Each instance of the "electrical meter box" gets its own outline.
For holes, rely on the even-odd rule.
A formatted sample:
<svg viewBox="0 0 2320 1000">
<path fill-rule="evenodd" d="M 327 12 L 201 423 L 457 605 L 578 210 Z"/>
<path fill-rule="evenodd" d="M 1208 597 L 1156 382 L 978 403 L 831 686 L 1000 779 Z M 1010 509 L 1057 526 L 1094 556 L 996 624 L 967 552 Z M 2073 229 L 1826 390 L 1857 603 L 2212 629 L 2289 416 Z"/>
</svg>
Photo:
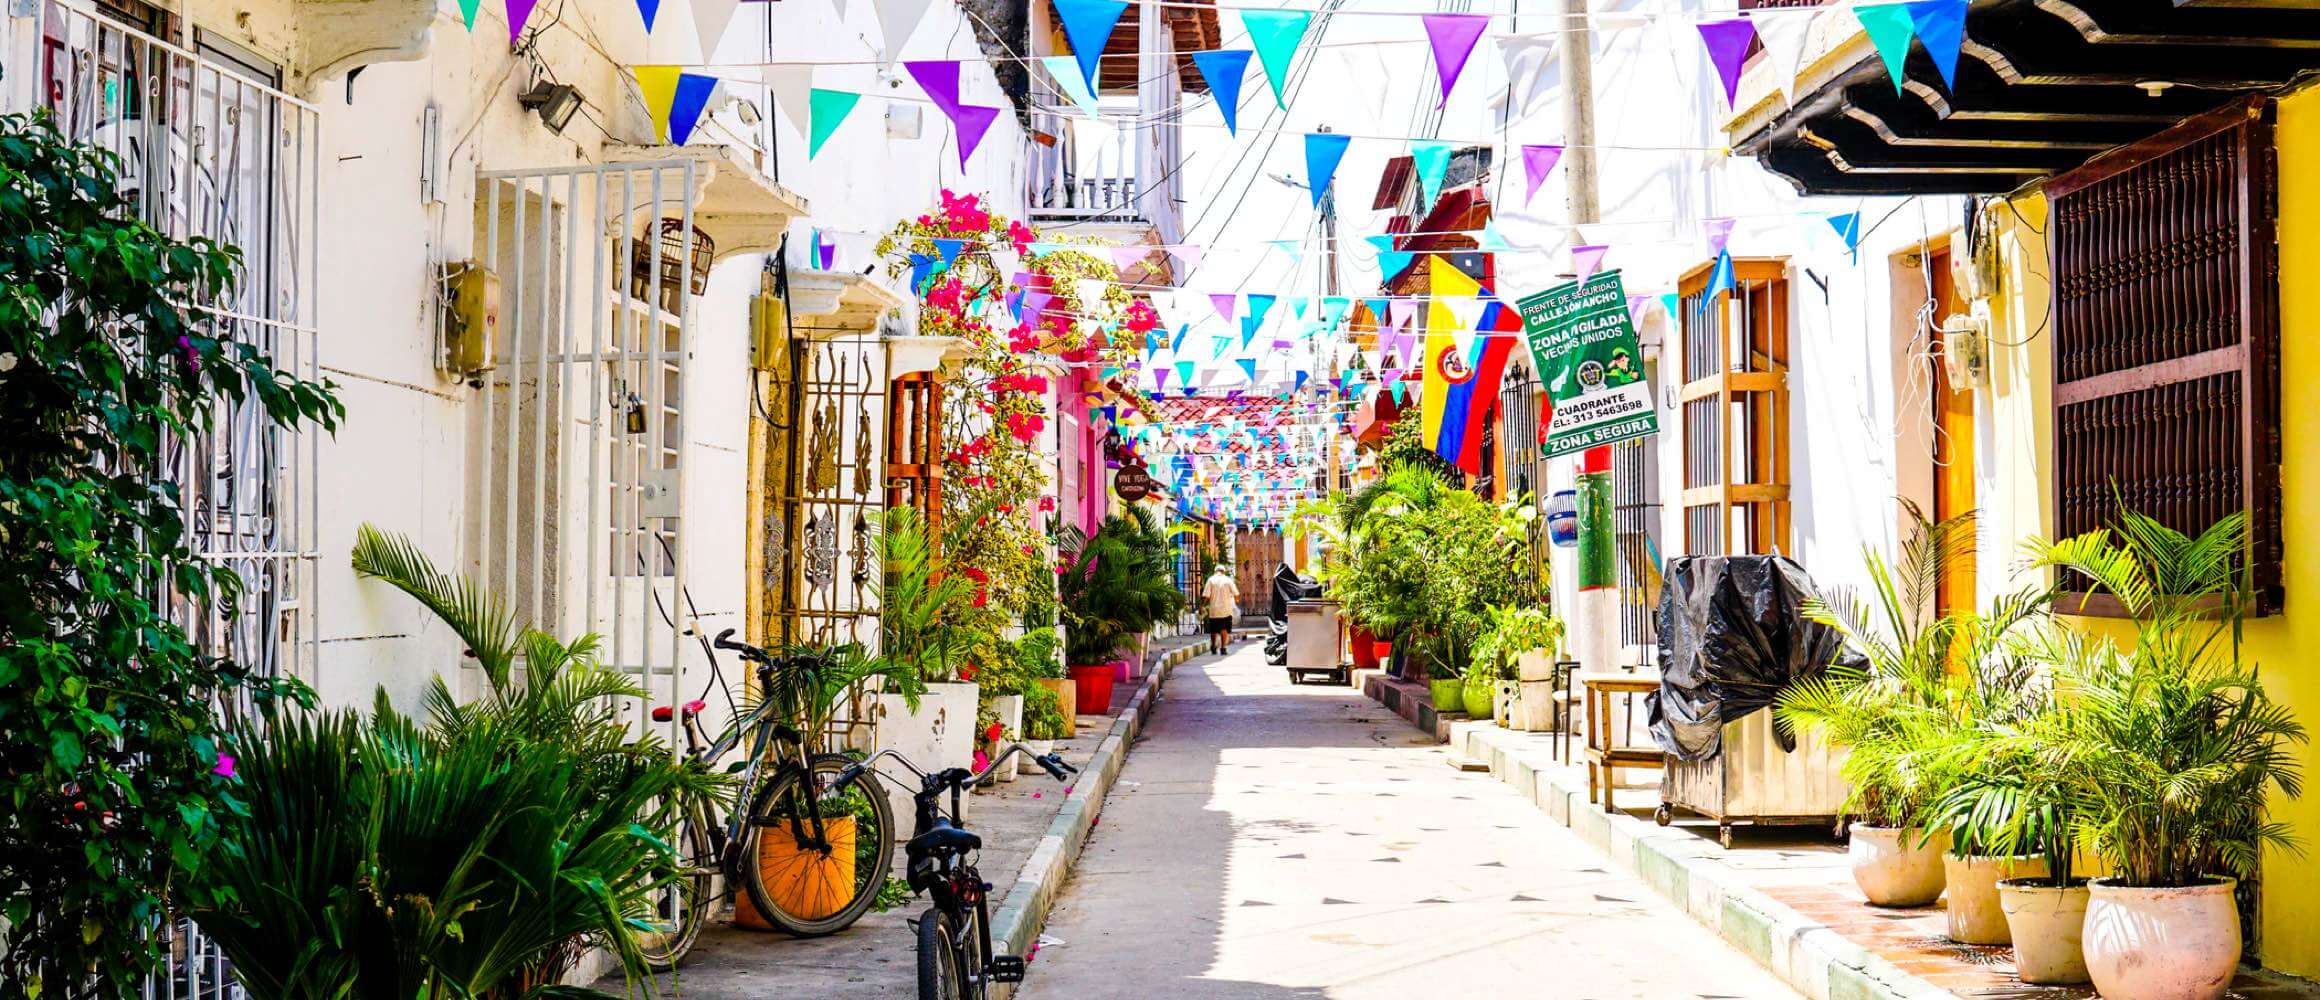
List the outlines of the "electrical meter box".
<svg viewBox="0 0 2320 1000">
<path fill-rule="evenodd" d="M 448 308 L 445 333 L 446 369 L 465 375 L 491 370 L 495 364 L 494 354 L 501 309 L 501 285 L 497 275 L 471 261 L 449 266 L 446 278 L 448 289 Z"/>
<path fill-rule="evenodd" d="M 754 299 L 752 309 L 753 348 L 752 365 L 758 370 L 777 373 L 786 371 L 788 363 L 789 332 L 786 302 L 772 292 L 760 292 Z"/>
</svg>

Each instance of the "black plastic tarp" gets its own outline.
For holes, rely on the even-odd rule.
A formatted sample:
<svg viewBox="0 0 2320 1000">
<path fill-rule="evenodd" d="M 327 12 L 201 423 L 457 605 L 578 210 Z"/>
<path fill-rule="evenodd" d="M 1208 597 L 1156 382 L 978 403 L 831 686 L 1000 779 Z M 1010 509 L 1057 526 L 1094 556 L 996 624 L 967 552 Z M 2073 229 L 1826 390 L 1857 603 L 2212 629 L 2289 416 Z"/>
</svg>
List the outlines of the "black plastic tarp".
<svg viewBox="0 0 2320 1000">
<path fill-rule="evenodd" d="M 1837 657 L 1857 658 L 1834 628 L 1806 619 L 1801 606 L 1817 593 L 1807 573 L 1793 561 L 1780 556 L 1685 556 L 1669 560 L 1657 619 L 1661 674 L 1660 688 L 1647 697 L 1653 739 L 1664 752 L 1686 761 L 1707 760 L 1720 752 L 1722 726 L 1771 705 L 1784 687 L 1822 672 Z M 1793 738 L 1775 727 L 1783 749 L 1794 751 Z"/>
<path fill-rule="evenodd" d="M 1321 587 L 1317 580 L 1297 573 L 1291 565 L 1284 561 L 1273 576 L 1271 597 L 1268 613 L 1270 628 L 1264 648 L 1269 665 L 1285 666 L 1287 658 L 1286 648 L 1288 629 L 1287 617 L 1289 604 L 1294 601 L 1311 599 L 1321 597 Z"/>
</svg>

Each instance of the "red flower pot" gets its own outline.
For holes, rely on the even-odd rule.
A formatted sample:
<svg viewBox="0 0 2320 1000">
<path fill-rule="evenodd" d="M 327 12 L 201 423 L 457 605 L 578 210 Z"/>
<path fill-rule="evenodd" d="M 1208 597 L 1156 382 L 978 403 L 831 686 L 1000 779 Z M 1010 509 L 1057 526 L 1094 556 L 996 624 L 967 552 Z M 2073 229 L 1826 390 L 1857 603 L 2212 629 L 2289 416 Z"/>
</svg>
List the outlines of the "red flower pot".
<svg viewBox="0 0 2320 1000">
<path fill-rule="evenodd" d="M 1080 712 L 1092 714 L 1110 714 L 1115 666 L 1110 663 L 1073 665 L 1068 667 L 1068 673 L 1075 686 L 1075 699 Z"/>
<path fill-rule="evenodd" d="M 1390 664 L 1392 656 L 1392 640 L 1379 638 L 1372 641 L 1373 659 L 1380 664 Z"/>
<path fill-rule="evenodd" d="M 1350 644 L 1355 666 L 1360 669 L 1376 669 L 1379 663 L 1374 636 L 1365 628 L 1354 625 L 1351 629 Z"/>
</svg>

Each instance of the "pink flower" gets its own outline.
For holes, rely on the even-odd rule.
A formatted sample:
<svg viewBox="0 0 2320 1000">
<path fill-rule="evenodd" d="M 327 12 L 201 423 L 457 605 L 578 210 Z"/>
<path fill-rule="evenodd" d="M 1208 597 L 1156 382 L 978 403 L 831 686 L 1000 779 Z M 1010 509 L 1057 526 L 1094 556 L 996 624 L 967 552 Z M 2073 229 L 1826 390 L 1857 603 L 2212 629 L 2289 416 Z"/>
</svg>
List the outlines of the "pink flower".
<svg viewBox="0 0 2320 1000">
<path fill-rule="evenodd" d="M 237 776 L 236 760 L 232 755 L 220 752 L 212 773 L 219 776 L 231 778 Z"/>
<path fill-rule="evenodd" d="M 1036 414 L 1012 413 L 1007 415 L 1007 422 L 1009 433 L 1020 442 L 1027 443 L 1033 442 L 1044 427 L 1045 422 L 1044 417 Z"/>
<path fill-rule="evenodd" d="M 1041 496 L 1038 501 L 1038 509 L 1042 512 L 1051 512 L 1056 510 L 1057 502 L 1055 498 L 1051 496 Z"/>
<path fill-rule="evenodd" d="M 980 748 L 974 751 L 972 769 L 979 772 L 987 769 L 990 765 L 990 756 Z"/>
</svg>

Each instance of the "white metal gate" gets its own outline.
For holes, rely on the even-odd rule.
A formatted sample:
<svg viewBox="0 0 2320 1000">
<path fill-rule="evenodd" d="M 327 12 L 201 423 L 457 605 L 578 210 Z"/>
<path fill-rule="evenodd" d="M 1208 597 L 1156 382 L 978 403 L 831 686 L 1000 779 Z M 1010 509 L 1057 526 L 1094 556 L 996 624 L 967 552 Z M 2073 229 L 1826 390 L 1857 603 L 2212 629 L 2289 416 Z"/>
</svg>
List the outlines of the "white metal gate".
<svg viewBox="0 0 2320 1000">
<path fill-rule="evenodd" d="M 508 598 L 520 621 L 565 639 L 592 632 L 603 638 L 603 660 L 636 676 L 656 703 L 684 701 L 687 665 L 703 662 L 687 587 L 687 548 L 683 531 L 689 420 L 685 407 L 695 305 L 689 253 L 701 167 L 692 160 L 480 172 L 476 202 L 479 263 L 501 280 L 496 368 L 481 376 L 470 475 L 474 488 L 471 564 L 477 578 Z M 673 260 L 661 243 L 665 226 L 687 244 Z M 678 722 L 671 720 L 668 737 L 680 743 Z"/>
<path fill-rule="evenodd" d="M 81 3 L 40 0 L 25 17 L 10 17 L 4 45 L 13 72 L 0 90 L 13 110 L 45 106 L 64 135 L 120 156 L 119 186 L 141 217 L 174 238 L 210 238 L 241 249 L 245 266 L 230 300 L 188 306 L 214 337 L 255 345 L 286 372 L 311 381 L 319 376 L 317 344 L 320 119 L 315 108 L 275 88 L 272 69 L 194 33 L 174 44 Z M 197 553 L 237 573 L 244 585 L 233 607 L 180 608 L 181 621 L 200 648 L 270 674 L 315 681 L 315 508 L 318 434 L 275 427 L 255 402 L 221 409 L 212 432 L 168 442 L 165 475 L 178 484 L 189 538 Z M 186 921 L 170 937 L 171 969 L 144 987 L 151 998 L 241 997 L 223 957 Z"/>
</svg>

